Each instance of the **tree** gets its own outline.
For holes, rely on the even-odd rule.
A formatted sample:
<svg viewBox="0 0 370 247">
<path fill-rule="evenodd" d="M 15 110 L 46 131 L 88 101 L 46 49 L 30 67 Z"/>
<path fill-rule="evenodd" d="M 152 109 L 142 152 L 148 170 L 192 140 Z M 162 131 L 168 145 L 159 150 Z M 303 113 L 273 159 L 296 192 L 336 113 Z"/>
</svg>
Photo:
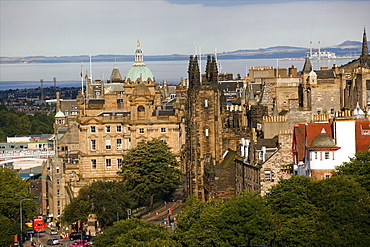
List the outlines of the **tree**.
<svg viewBox="0 0 370 247">
<path fill-rule="evenodd" d="M 106 229 L 102 235 L 97 236 L 94 240 L 94 246 L 100 247 L 111 246 L 126 246 L 159 247 L 166 246 L 170 247 L 175 246 L 173 247 L 179 246 L 171 237 L 167 230 L 159 226 L 154 224 L 147 223 L 135 218 L 123 220 L 116 222 L 111 226 Z"/>
<path fill-rule="evenodd" d="M 20 203 L 22 199 L 30 199 L 22 201 L 22 217 L 23 223 L 26 218 L 33 218 L 36 213 L 36 202 L 32 199 L 33 197 L 28 191 L 28 186 L 27 182 L 23 181 L 20 177 L 16 171 L 6 168 L 0 168 L 0 217 L 2 224 L 2 234 L 0 234 L 0 246 L 3 246 L 13 241 L 13 235 L 20 234 Z M 22 229 L 26 230 L 25 228 Z"/>
<path fill-rule="evenodd" d="M 267 206 L 266 199 L 262 197 L 260 197 L 255 193 L 246 193 L 232 198 L 222 205 L 220 214 L 217 222 L 220 233 L 220 237 L 223 243 L 227 244 L 228 246 L 248 244 L 263 245 L 268 245 L 273 237 L 273 229 L 274 229 L 271 210 L 269 206 Z"/>
<path fill-rule="evenodd" d="M 127 217 L 127 210 L 131 205 L 131 199 L 127 190 L 121 182 L 113 181 L 98 181 L 92 183 L 92 184 L 81 189 L 78 196 L 72 200 L 70 204 L 65 209 L 62 216 L 62 221 L 69 223 L 77 222 L 79 220 L 85 222 L 89 213 L 95 213 L 102 227 L 109 225 L 116 221 L 117 217 L 122 219 Z"/>
<path fill-rule="evenodd" d="M 294 176 L 289 179 L 280 180 L 278 185 L 271 187 L 271 194 L 267 196 L 267 201 L 271 208 L 273 213 L 276 227 L 275 237 L 274 241 L 277 246 L 314 246 L 314 240 L 312 236 L 314 232 L 317 210 L 315 206 L 311 202 L 308 193 L 308 186 L 312 183 L 312 179 L 302 176 Z"/>
<path fill-rule="evenodd" d="M 315 226 L 315 231 L 314 235 L 317 246 L 369 246 L 370 238 L 370 202 L 369 193 L 359 183 L 355 181 L 354 177 L 341 175 L 343 176 L 334 176 L 328 179 L 317 181 L 309 186 L 309 192 L 312 204 L 317 208 L 317 220 Z"/>
<path fill-rule="evenodd" d="M 335 168 L 337 169 L 337 170 L 334 175 L 349 175 L 354 176 L 354 177 L 366 190 L 370 192 L 370 151 L 361 151 L 363 152 L 358 152 L 355 156 L 355 157 L 350 158 L 350 162 L 345 162 L 341 165 Z"/>
<path fill-rule="evenodd" d="M 181 179 L 182 175 L 181 171 L 177 169 L 178 163 L 174 154 L 170 151 L 170 147 L 164 142 L 158 139 L 154 139 L 147 141 L 142 141 L 138 143 L 137 147 L 129 150 L 128 153 L 123 156 L 122 167 L 122 171 L 118 172 L 122 177 L 122 180 L 132 193 L 132 195 L 142 206 L 150 200 L 150 208 L 153 204 L 154 195 L 163 195 L 178 188 L 182 183 Z"/>
<path fill-rule="evenodd" d="M 182 211 L 177 218 L 177 226 L 175 230 L 174 238 L 180 243 L 184 246 L 218 246 L 221 242 L 218 225 L 217 221 L 218 221 L 222 203 L 217 201 L 206 201 L 208 202 L 201 201 L 194 196 L 188 198 L 186 203 L 182 204 Z"/>
</svg>

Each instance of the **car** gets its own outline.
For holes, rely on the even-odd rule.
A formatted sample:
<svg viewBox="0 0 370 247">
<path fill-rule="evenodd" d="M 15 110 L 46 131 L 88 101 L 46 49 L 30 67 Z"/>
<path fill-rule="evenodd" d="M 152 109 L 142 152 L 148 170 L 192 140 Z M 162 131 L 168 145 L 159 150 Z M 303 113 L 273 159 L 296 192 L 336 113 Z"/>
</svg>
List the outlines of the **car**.
<svg viewBox="0 0 370 247">
<path fill-rule="evenodd" d="M 59 240 L 56 238 L 51 238 L 47 240 L 47 245 L 59 245 Z"/>
<path fill-rule="evenodd" d="M 87 241 L 88 240 L 77 240 L 71 245 L 68 246 L 71 247 L 80 247 L 87 246 L 89 245 Z"/>
<path fill-rule="evenodd" d="M 69 236 L 70 240 L 81 240 L 82 238 L 82 233 L 80 232 L 71 232 Z"/>
<path fill-rule="evenodd" d="M 58 231 L 56 229 L 52 228 L 51 230 L 50 228 L 50 235 L 58 235 Z"/>
</svg>

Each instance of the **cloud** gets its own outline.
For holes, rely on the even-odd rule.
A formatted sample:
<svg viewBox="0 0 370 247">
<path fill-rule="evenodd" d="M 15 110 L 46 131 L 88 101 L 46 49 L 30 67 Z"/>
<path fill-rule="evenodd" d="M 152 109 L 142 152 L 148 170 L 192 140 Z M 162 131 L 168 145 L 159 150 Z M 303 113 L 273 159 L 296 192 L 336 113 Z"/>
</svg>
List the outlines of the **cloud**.
<svg viewBox="0 0 370 247">
<path fill-rule="evenodd" d="M 346 40 L 361 40 L 363 26 L 370 26 L 369 1 L 338 1 L 334 4 L 330 1 L 191 1 L 170 0 L 142 1 L 133 1 L 124 0 L 120 1 L 0 1 L 0 56 L 21 56 L 38 55 L 55 56 L 89 54 L 133 54 L 136 48 L 136 40 L 140 38 L 144 55 L 179 54 L 193 54 L 195 46 L 202 46 L 203 53 L 212 53 L 216 48 L 219 52 L 243 49 L 255 49 L 279 45 L 308 46 L 310 41 L 321 41 L 322 46 L 338 44 Z"/>
</svg>

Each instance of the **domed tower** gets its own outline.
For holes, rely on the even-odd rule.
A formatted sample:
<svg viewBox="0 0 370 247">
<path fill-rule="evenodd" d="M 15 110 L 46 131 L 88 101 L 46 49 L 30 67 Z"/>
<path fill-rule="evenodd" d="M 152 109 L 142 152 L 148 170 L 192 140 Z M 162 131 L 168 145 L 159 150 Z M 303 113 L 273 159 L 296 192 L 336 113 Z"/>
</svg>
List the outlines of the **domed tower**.
<svg viewBox="0 0 370 247">
<path fill-rule="evenodd" d="M 155 83 L 155 79 L 150 69 L 146 66 L 144 62 L 143 53 L 140 47 L 140 42 L 138 39 L 137 44 L 137 48 L 135 52 L 135 62 L 132 67 L 128 72 L 125 79 L 126 84 L 138 84 L 142 83 L 149 84 L 153 84 Z"/>
</svg>

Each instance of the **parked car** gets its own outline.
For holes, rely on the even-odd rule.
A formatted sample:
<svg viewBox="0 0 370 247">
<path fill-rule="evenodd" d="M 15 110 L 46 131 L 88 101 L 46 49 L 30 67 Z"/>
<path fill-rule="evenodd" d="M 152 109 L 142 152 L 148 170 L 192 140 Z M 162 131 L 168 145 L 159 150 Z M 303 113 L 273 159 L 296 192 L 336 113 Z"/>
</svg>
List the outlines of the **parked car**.
<svg viewBox="0 0 370 247">
<path fill-rule="evenodd" d="M 58 235 L 58 231 L 56 229 L 52 228 L 51 230 L 50 228 L 50 235 Z"/>
<path fill-rule="evenodd" d="M 77 240 L 71 245 L 68 246 L 71 247 L 80 247 L 87 246 L 89 245 L 87 241 L 88 240 Z"/>
<path fill-rule="evenodd" d="M 59 240 L 56 238 L 51 238 L 47 240 L 47 245 L 59 245 Z"/>
<path fill-rule="evenodd" d="M 82 233 L 80 232 L 71 232 L 69 236 L 70 240 L 81 240 L 82 238 Z"/>
</svg>

